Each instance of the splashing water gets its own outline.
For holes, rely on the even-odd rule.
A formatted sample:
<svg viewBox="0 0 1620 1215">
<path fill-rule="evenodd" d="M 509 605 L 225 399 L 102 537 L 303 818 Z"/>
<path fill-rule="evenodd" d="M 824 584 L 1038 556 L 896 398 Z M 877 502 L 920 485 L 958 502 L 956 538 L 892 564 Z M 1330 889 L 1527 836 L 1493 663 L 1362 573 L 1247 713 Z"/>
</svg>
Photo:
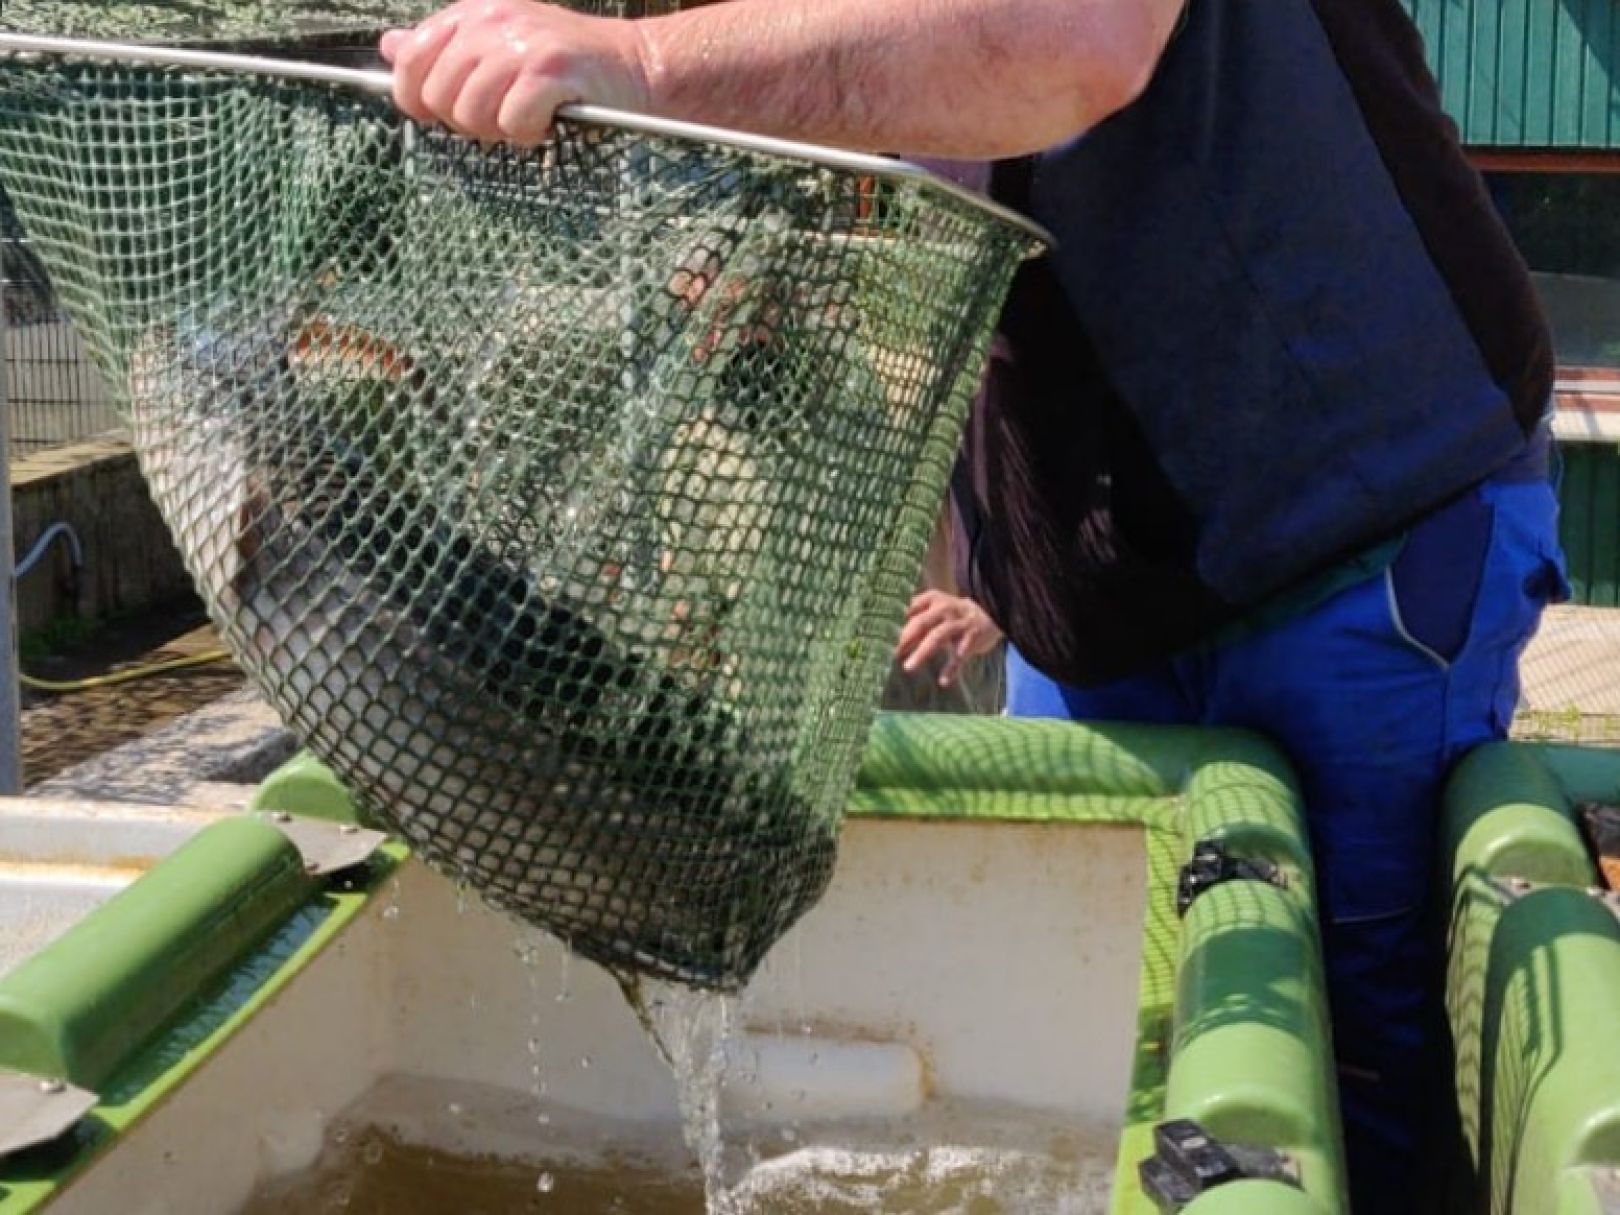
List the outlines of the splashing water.
<svg viewBox="0 0 1620 1215">
<path fill-rule="evenodd" d="M 736 1020 L 737 998 L 653 981 L 626 980 L 623 985 L 627 1000 L 674 1076 L 685 1141 L 698 1160 L 703 1175 L 708 1215 L 744 1215 L 728 1187 L 725 1170 L 720 1104 L 727 1063 L 727 1044 Z"/>
<path fill-rule="evenodd" d="M 456 1153 L 402 1141 L 393 1129 L 367 1124 L 341 1144 L 332 1141 L 314 1168 L 265 1183 L 240 1215 L 428 1215 L 479 1211 L 518 1215 L 615 1215 L 705 1215 L 870 1215 L 874 1212 L 941 1215 L 1105 1215 L 1117 1146 L 1113 1127 L 1074 1125 L 1066 1118 L 999 1117 L 981 1110 L 945 1110 L 916 1124 L 890 1128 L 868 1125 L 808 1129 L 788 1148 L 765 1144 L 746 1171 L 733 1170 L 719 1206 L 683 1161 L 639 1137 L 646 1129 L 596 1120 L 577 1110 L 557 1120 L 575 1129 L 572 1145 L 541 1158 L 503 1159 L 473 1150 Z M 971 1125 L 953 1124 L 964 1113 Z"/>
<path fill-rule="evenodd" d="M 1077 1125 L 1072 1117 L 931 1100 L 926 1109 L 891 1120 L 783 1122 L 781 1114 L 753 1122 L 742 1111 L 764 1091 L 751 1071 L 761 1059 L 742 1027 L 739 1000 L 650 982 L 621 982 L 630 1007 L 675 1080 L 686 1153 L 671 1134 L 654 1141 L 642 1124 L 619 1124 L 566 1104 L 574 1070 L 611 1067 L 607 1054 L 582 1055 L 566 1036 L 552 1044 L 544 1027 L 557 1015 L 553 951 L 537 933 L 513 938 L 511 950 L 524 967 L 530 1015 L 524 1042 L 533 1099 L 534 1152 L 504 1163 L 470 1150 L 465 1129 L 480 1124 L 477 1089 L 427 1089 L 465 1156 L 395 1138 L 359 1114 L 360 1138 L 335 1125 L 317 1166 L 266 1185 L 242 1215 L 276 1215 L 289 1209 L 329 1215 L 431 1215 L 446 1209 L 658 1215 L 863 1215 L 875 1211 L 903 1211 L 910 1215 L 1099 1215 L 1107 1209 L 1117 1143 L 1115 1127 Z M 777 1037 L 794 1043 L 816 1030 L 804 1011 L 790 1002 L 777 1012 Z M 744 1096 L 737 1120 L 722 1136 L 721 1093 Z M 548 1095 L 542 1061 L 561 1097 Z M 818 1045 L 812 1043 L 804 1057 L 816 1066 Z"/>
</svg>

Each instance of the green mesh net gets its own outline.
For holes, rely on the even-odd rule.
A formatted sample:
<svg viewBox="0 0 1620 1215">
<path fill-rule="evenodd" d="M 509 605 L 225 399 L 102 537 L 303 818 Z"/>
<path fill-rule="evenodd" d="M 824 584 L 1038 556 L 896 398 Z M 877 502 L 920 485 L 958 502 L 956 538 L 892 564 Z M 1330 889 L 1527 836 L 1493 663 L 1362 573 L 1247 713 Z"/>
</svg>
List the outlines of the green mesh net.
<svg viewBox="0 0 1620 1215">
<path fill-rule="evenodd" d="M 736 987 L 828 882 L 840 816 L 998 306 L 1030 232 L 931 183 L 703 141 L 574 122 L 538 153 L 492 150 L 402 121 L 383 98 L 331 84 L 55 55 L 0 59 L 0 180 L 131 428 L 152 491 L 232 653 L 303 742 L 340 774 L 364 808 L 442 870 L 608 966 L 714 987 Z"/>
<path fill-rule="evenodd" d="M 247 45 L 303 51 L 338 36 L 372 39 L 381 31 L 414 23 L 443 7 L 445 0 L 6 0 L 0 11 L 0 28 L 35 34 L 139 41 L 148 45 L 201 45 L 225 48 Z M 570 6 L 611 13 L 639 0 L 587 0 Z"/>
<path fill-rule="evenodd" d="M 300 56 L 332 44 L 374 47 L 376 36 L 386 29 L 409 25 L 444 7 L 448 0 L 6 0 L 0 7 L 0 28 L 29 33 L 119 40 L 170 46 L 201 46 L 235 49 L 247 47 Z M 568 8 L 605 15 L 644 16 L 689 7 L 680 0 L 569 0 Z"/>
</svg>

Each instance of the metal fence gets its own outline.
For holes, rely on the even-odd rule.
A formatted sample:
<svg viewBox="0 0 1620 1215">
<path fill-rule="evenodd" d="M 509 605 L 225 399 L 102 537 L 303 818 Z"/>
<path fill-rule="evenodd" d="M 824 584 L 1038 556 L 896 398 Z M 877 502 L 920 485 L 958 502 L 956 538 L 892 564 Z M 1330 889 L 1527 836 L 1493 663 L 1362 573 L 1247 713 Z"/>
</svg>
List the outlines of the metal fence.
<svg viewBox="0 0 1620 1215">
<path fill-rule="evenodd" d="M 42 266 L 29 248 L 8 202 L 0 195 L 0 297 L 4 310 L 6 397 L 11 415 L 11 457 L 25 455 L 117 429 L 121 423 L 69 320 L 61 310 Z"/>
</svg>

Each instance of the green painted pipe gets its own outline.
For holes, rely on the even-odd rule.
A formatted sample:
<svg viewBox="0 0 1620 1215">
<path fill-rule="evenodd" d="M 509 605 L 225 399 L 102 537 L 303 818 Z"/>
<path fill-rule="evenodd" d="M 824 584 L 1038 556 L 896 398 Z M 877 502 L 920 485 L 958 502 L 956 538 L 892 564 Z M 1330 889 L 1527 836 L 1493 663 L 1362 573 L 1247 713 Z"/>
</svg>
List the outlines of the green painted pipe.
<svg viewBox="0 0 1620 1215">
<path fill-rule="evenodd" d="M 1283 1182 L 1260 1180 L 1236 1181 L 1216 1187 L 1183 1208 L 1182 1215 L 1327 1215 L 1332 1208 L 1325 1207 L 1301 1190 Z"/>
<path fill-rule="evenodd" d="M 862 757 L 856 788 L 865 793 L 880 790 L 936 790 L 956 796 L 973 791 L 1075 795 L 1104 794 L 1139 798 L 1164 796 L 1180 783 L 1179 764 L 1163 762 L 1174 751 L 1175 731 L 1153 731 L 1150 738 L 1138 727 L 1090 726 L 1050 720 L 991 718 L 954 714 L 884 713 L 876 719 Z"/>
<path fill-rule="evenodd" d="M 1616 1192 L 1612 1168 L 1580 1168 L 1566 1171 L 1560 1179 L 1557 1198 L 1556 1215 L 1613 1215 Z"/>
<path fill-rule="evenodd" d="M 892 713 L 879 715 L 870 734 L 849 806 L 851 814 L 926 815 L 944 813 L 960 817 L 1135 821 L 1179 829 L 1181 809 L 1166 803 L 1181 796 L 1202 773 L 1210 790 L 1239 772 L 1254 790 L 1264 787 L 1270 804 L 1287 799 L 1293 780 L 1277 749 L 1244 731 L 1102 723 L 1079 724 L 1048 720 L 994 718 L 952 714 Z"/>
<path fill-rule="evenodd" d="M 1134 1213 L 1151 1207 L 1134 1182 L 1138 1157 L 1149 1151 L 1152 1122 L 1191 1116 L 1223 1140 L 1279 1147 L 1300 1163 L 1306 1194 L 1275 1184 L 1257 1192 L 1280 1211 L 1311 1210 L 1337 1215 L 1346 1210 L 1328 1027 L 1315 922 L 1312 869 L 1297 783 L 1277 748 L 1248 732 L 893 713 L 880 717 L 870 737 L 850 812 L 1030 820 L 1140 822 L 1169 847 L 1150 850 L 1154 891 L 1144 945 L 1143 1005 L 1175 1014 L 1168 1073 L 1154 1056 L 1139 1059 L 1121 1151 L 1113 1210 Z M 1201 895 L 1179 925 L 1172 910 L 1178 866 L 1202 839 L 1220 839 L 1234 856 L 1273 861 L 1285 873 L 1285 889 L 1246 879 L 1217 885 Z M 1159 991 L 1156 965 L 1170 969 L 1177 948 L 1182 962 Z"/>
<path fill-rule="evenodd" d="M 1580 890 L 1543 887 L 1502 909 L 1490 949 L 1488 970 L 1482 981 L 1483 1031 L 1480 1052 L 1486 1064 L 1480 1096 L 1489 1127 L 1478 1154 L 1480 1183 L 1489 1187 L 1490 1210 L 1497 1215 L 1524 1212 L 1570 1215 L 1582 1209 L 1579 1187 L 1567 1187 L 1564 1180 L 1572 1168 L 1620 1165 L 1620 1036 L 1611 1031 L 1620 1001 L 1620 921 L 1606 905 Z"/>
<path fill-rule="evenodd" d="M 1454 886 L 1447 960 L 1445 1003 L 1453 1040 L 1453 1086 L 1462 1137 L 1472 1158 L 1477 1160 L 1482 1136 L 1482 1121 L 1487 1115 L 1481 1095 L 1488 1070 L 1481 1053 L 1485 1035 L 1483 982 L 1498 921 L 1513 897 L 1504 886 L 1485 875 L 1471 870 Z M 1461 1161 L 1463 1174 L 1473 1171 L 1471 1161 Z"/>
<path fill-rule="evenodd" d="M 272 825 L 257 818 L 234 818 L 213 823 L 161 863 L 0 980 L 0 1068 L 65 1080 L 95 1090 L 189 1002 L 205 994 L 230 966 L 261 941 L 316 890 L 295 847 Z"/>
<path fill-rule="evenodd" d="M 1329 1026 L 1312 905 L 1302 891 L 1239 879 L 1211 887 L 1194 902 L 1183 921 L 1180 964 L 1177 978 L 1174 1046 L 1163 1117 L 1191 1118 L 1220 1140 L 1277 1147 L 1297 1160 L 1306 1193 L 1327 1212 L 1346 1210 Z"/>
<path fill-rule="evenodd" d="M 1613 749 L 1601 747 L 1583 747 L 1560 744 L 1521 745 L 1555 776 L 1570 802 L 1591 801 L 1615 802 L 1620 799 L 1620 764 Z"/>
<path fill-rule="evenodd" d="M 1454 886 L 1469 873 L 1519 877 L 1540 883 L 1591 885 L 1597 878 L 1562 784 L 1535 748 L 1502 742 L 1480 747 L 1459 764 L 1448 783 L 1443 802 L 1443 851 Z"/>
<path fill-rule="evenodd" d="M 1620 754 L 1565 746 L 1500 744 L 1483 748 L 1459 765 L 1446 794 L 1444 831 L 1453 884 L 1446 1002 L 1455 1046 L 1457 1106 L 1469 1155 L 1459 1181 L 1460 1199 L 1479 1211 L 1594 1215 L 1604 1207 L 1594 1186 L 1602 1170 L 1620 1166 L 1620 1040 L 1606 1030 L 1620 1005 L 1620 922 L 1604 903 L 1584 890 L 1598 880 L 1575 819 L 1574 804 L 1587 799 L 1613 800 L 1620 789 Z"/>
<path fill-rule="evenodd" d="M 1230 753 L 1212 755 L 1190 774 L 1184 789 L 1185 816 L 1181 829 L 1188 851 L 1200 840 L 1220 840 L 1235 857 L 1269 860 L 1286 871 L 1287 881 L 1314 906 L 1314 872 L 1308 839 L 1300 810 L 1303 800 L 1290 769 L 1268 745 L 1264 750 L 1232 746 Z"/>
</svg>

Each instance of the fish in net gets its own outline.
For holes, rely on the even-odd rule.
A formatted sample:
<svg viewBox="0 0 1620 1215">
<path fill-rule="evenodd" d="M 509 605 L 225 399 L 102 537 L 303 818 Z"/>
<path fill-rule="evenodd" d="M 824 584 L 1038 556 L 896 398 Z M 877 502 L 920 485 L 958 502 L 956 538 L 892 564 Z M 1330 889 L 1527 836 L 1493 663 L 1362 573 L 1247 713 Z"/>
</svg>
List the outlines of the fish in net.
<svg viewBox="0 0 1620 1215">
<path fill-rule="evenodd" d="M 486 148 L 406 122 L 380 95 L 376 74 L 220 59 L 164 64 L 162 51 L 33 44 L 34 54 L 0 56 L 0 181 L 129 424 L 152 493 L 233 655 L 303 742 L 343 778 L 369 817 L 401 834 L 427 861 L 613 970 L 736 988 L 829 881 L 842 809 L 1002 295 L 1037 234 L 1011 216 L 893 163 L 580 111 L 539 151 Z"/>
</svg>

